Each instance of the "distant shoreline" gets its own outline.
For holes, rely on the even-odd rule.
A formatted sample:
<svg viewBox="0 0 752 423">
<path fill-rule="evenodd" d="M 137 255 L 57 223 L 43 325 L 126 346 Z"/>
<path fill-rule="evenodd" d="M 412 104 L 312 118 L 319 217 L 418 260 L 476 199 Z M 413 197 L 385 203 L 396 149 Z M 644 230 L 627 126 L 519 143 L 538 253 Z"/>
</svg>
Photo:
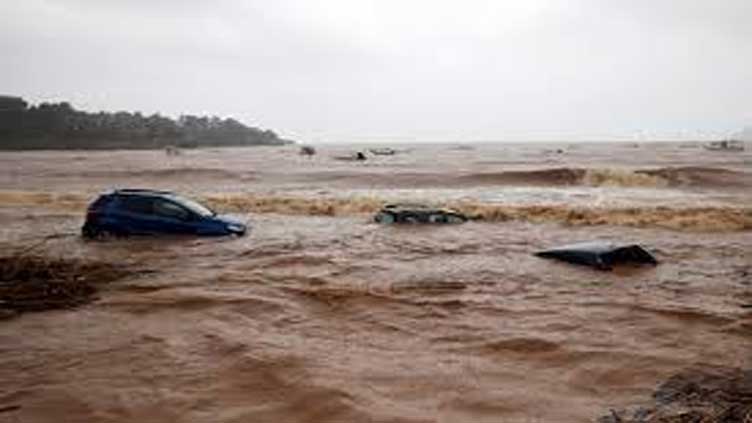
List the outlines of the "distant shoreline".
<svg viewBox="0 0 752 423">
<path fill-rule="evenodd" d="M 293 145 L 293 143 L 285 144 L 252 144 L 228 145 L 214 146 L 210 145 L 188 146 L 141 147 L 116 146 L 108 147 L 87 147 L 57 148 L 51 147 L 47 148 L 43 147 L 37 148 L 10 148 L 0 145 L 0 152 L 10 153 L 13 152 L 95 152 L 134 151 L 146 151 L 163 152 L 167 149 L 173 147 L 181 151 L 191 151 L 228 149 L 245 148 L 272 147 L 281 147 Z M 0 138 L 0 143 L 3 141 Z"/>
<path fill-rule="evenodd" d="M 22 98 L 0 95 L 0 151 L 48 150 L 142 150 L 172 148 L 221 147 L 235 147 L 265 145 L 294 145 L 294 141 L 283 139 L 271 130 L 248 126 L 234 119 L 211 116 L 182 115 L 176 120 L 158 114 L 144 115 L 139 112 L 101 112 L 94 113 L 77 110 L 67 102 L 30 105 Z"/>
</svg>

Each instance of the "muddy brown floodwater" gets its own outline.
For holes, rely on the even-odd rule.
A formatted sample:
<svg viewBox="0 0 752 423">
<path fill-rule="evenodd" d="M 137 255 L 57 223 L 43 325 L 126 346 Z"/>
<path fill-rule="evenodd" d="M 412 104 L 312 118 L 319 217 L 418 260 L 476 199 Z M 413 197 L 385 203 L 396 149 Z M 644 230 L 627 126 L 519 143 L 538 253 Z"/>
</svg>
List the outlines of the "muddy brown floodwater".
<svg viewBox="0 0 752 423">
<path fill-rule="evenodd" d="M 693 366 L 752 368 L 752 153 L 709 152 L 690 144 L 632 144 L 526 145 L 483 144 L 400 146 L 395 156 L 371 156 L 363 163 L 336 160 L 354 146 L 318 147 L 316 157 L 300 157 L 294 147 L 187 151 L 173 158 L 159 151 L 0 153 L 0 242 L 5 251 L 27 249 L 50 257 L 111 263 L 135 269 L 131 276 L 100 286 L 97 301 L 74 309 L 26 313 L 0 321 L 0 422 L 478 422 L 585 422 L 644 400 L 665 380 Z M 112 187 L 169 188 L 206 201 L 218 209 L 249 220 L 254 228 L 243 238 L 133 238 L 88 243 L 77 237 L 86 204 L 99 192 Z M 607 272 L 540 259 L 531 254 L 540 248 L 593 239 L 639 242 L 660 259 L 658 267 L 620 268 Z M 370 222 L 370 214 L 384 201 L 410 199 L 453 205 L 484 218 L 460 226 L 381 226 Z"/>
</svg>

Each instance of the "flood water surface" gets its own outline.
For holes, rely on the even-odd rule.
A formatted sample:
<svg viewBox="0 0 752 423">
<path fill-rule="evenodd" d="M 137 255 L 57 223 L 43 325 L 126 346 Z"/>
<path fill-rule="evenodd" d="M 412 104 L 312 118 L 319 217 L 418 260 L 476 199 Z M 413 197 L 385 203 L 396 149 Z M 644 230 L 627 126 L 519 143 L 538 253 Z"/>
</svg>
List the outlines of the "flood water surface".
<svg viewBox="0 0 752 423">
<path fill-rule="evenodd" d="M 30 313 L 0 321 L 0 411 L 0 422 L 566 422 L 593 421 L 610 410 L 644 400 L 663 379 L 697 364 L 749 368 L 752 364 L 752 213 L 750 153 L 709 152 L 676 144 L 640 145 L 551 145 L 404 146 L 393 156 L 371 156 L 363 163 L 336 159 L 351 147 L 321 148 L 314 158 L 299 157 L 295 148 L 272 148 L 188 151 L 175 158 L 160 152 L 63 152 L 1 153 L 0 158 L 0 241 L 7 252 L 30 248 L 46 255 L 118 263 L 134 270 L 130 277 L 100 287 L 99 300 L 76 309 Z M 87 202 L 98 192 L 114 186 L 168 188 L 194 196 L 251 223 L 252 231 L 242 238 L 136 238 L 86 242 L 77 237 Z M 538 258 L 532 254 L 541 248 L 596 239 L 641 243 L 660 260 L 657 267 L 620 267 L 608 272 Z M 383 226 L 372 223 L 370 215 L 383 201 L 421 200 L 458 206 L 480 218 L 459 226 Z"/>
</svg>

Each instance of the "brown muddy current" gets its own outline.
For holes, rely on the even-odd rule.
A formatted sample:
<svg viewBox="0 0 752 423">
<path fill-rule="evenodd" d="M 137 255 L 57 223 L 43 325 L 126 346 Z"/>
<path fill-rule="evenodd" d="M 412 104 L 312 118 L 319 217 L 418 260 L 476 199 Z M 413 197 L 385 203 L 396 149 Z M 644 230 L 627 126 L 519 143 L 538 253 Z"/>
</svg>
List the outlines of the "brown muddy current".
<svg viewBox="0 0 752 423">
<path fill-rule="evenodd" d="M 644 400 L 660 382 L 690 366 L 752 367 L 752 152 L 706 151 L 694 144 L 462 145 L 397 146 L 398 153 L 357 162 L 340 159 L 357 148 L 317 146 L 317 156 L 300 157 L 297 147 L 195 150 L 168 157 L 161 151 L 0 153 L 0 243 L 4 251 L 28 249 L 53 257 L 113 262 L 133 268 L 133 275 L 103 286 L 97 301 L 75 309 L 29 313 L 0 321 L 0 422 L 590 422 L 610 410 Z M 246 238 L 122 239 L 86 243 L 77 236 L 87 202 L 99 192 L 115 187 L 143 187 L 175 190 L 210 203 L 215 209 L 247 219 L 254 227 Z M 661 260 L 659 267 L 621 268 L 606 272 L 536 258 L 532 253 L 543 247 L 594 239 L 639 242 Z M 378 226 L 369 217 L 383 201 L 425 201 L 457 207 L 480 218 L 460 226 Z"/>
</svg>

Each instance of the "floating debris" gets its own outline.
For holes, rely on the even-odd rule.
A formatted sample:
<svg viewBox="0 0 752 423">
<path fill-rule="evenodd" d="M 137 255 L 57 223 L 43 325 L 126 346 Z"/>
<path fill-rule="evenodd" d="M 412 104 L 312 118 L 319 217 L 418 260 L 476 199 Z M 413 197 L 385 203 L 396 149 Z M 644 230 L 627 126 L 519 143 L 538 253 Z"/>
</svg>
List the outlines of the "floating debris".
<svg viewBox="0 0 752 423">
<path fill-rule="evenodd" d="M 333 156 L 333 159 L 341 161 L 363 161 L 368 160 L 366 156 L 363 152 L 359 151 L 348 155 Z"/>
<path fill-rule="evenodd" d="M 307 145 L 305 145 L 300 147 L 299 154 L 303 156 L 313 156 L 316 154 L 316 150 L 313 146 Z"/>
</svg>

